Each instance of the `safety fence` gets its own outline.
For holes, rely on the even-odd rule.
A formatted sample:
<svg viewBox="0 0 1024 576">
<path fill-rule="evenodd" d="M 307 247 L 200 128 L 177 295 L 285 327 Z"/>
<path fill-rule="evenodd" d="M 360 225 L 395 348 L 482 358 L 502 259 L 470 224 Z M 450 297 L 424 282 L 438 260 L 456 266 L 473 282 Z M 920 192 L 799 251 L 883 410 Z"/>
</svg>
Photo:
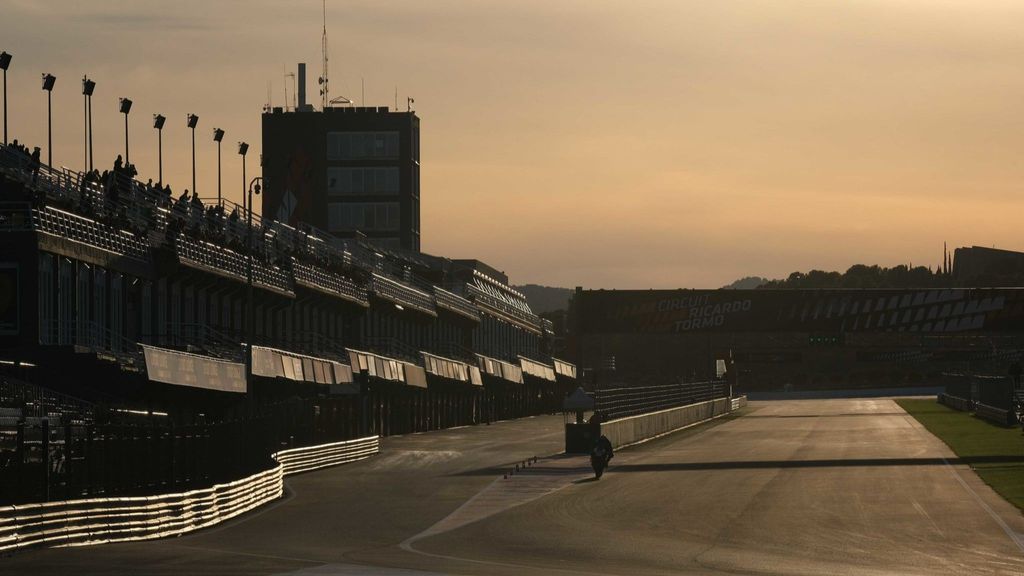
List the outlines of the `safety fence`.
<svg viewBox="0 0 1024 576">
<path fill-rule="evenodd" d="M 138 497 L 97 498 L 0 507 L 0 552 L 9 552 L 37 546 L 76 546 L 152 539 L 179 535 L 215 525 L 277 499 L 283 495 L 283 480 L 285 476 L 363 459 L 379 452 L 379 437 L 374 436 L 359 439 L 282 451 L 271 455 L 276 462 L 270 469 L 256 473 L 242 479 L 186 492 Z"/>
<path fill-rule="evenodd" d="M 0 505 L 94 498 L 144 496 L 163 492 L 192 490 L 248 476 L 269 467 L 269 454 L 288 448 L 336 442 L 380 433 L 377 428 L 362 430 L 360 406 L 357 397 L 350 396 L 290 401 L 264 406 L 260 415 L 209 423 L 179 424 L 166 415 L 139 410 L 137 416 L 107 411 L 87 418 L 51 410 L 46 417 L 30 417 L 18 409 L 9 409 L 13 414 L 0 418 Z"/>
<path fill-rule="evenodd" d="M 729 384 L 724 381 L 704 381 L 662 385 L 640 386 L 629 386 L 613 388 L 600 388 L 595 391 L 595 411 L 600 413 L 607 419 L 616 419 L 678 407 L 730 396 Z"/>
<path fill-rule="evenodd" d="M 1021 423 L 1021 416 L 1024 411 L 1024 388 L 1015 383 L 1012 377 L 999 375 L 966 373 L 943 373 L 944 392 L 938 396 L 938 402 L 960 411 L 972 411 L 979 417 L 1001 425 L 1010 425 Z"/>
</svg>

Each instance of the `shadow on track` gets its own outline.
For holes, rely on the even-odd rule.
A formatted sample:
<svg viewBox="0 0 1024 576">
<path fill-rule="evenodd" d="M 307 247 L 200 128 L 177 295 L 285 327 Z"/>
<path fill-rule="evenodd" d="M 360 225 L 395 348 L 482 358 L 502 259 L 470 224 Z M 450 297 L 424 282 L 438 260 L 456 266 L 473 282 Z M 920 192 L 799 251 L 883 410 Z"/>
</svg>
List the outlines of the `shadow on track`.
<svg viewBox="0 0 1024 576">
<path fill-rule="evenodd" d="M 782 469 L 807 468 L 852 467 L 905 466 L 940 466 L 948 463 L 952 465 L 959 464 L 975 465 L 982 464 L 1017 464 L 1024 463 L 1024 457 L 1017 455 L 999 455 L 961 458 L 885 458 L 798 460 L 786 461 L 737 461 L 677 463 L 619 464 L 613 470 L 618 473 L 627 472 L 686 471 L 745 469 Z"/>
</svg>

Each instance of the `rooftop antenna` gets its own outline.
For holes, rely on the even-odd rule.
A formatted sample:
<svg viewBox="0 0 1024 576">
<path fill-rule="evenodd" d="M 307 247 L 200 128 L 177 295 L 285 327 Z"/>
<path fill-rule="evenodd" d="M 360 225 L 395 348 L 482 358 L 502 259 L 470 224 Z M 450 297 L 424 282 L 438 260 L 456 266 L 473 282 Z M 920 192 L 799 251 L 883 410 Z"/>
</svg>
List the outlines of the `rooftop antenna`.
<svg viewBox="0 0 1024 576">
<path fill-rule="evenodd" d="M 267 86 L 267 102 L 264 110 L 268 112 L 272 110 L 272 81 L 268 79 Z"/>
<path fill-rule="evenodd" d="M 287 72 L 284 76 L 286 80 L 285 82 L 286 86 L 287 86 L 287 79 L 290 78 L 292 82 L 293 89 L 292 96 L 292 110 L 295 111 L 297 110 L 296 96 L 297 98 L 296 75 L 294 72 Z M 287 92 L 287 87 L 285 89 L 285 108 L 287 109 L 288 105 Z"/>
<path fill-rule="evenodd" d="M 322 44 L 322 76 L 317 80 L 321 87 L 320 92 L 322 99 L 322 107 L 325 111 L 330 103 L 329 92 L 328 69 L 328 47 L 326 23 L 326 0 L 323 0 L 323 21 Z"/>
<path fill-rule="evenodd" d="M 394 94 L 394 109 L 397 113 L 398 109 L 398 89 L 396 84 Z"/>
</svg>

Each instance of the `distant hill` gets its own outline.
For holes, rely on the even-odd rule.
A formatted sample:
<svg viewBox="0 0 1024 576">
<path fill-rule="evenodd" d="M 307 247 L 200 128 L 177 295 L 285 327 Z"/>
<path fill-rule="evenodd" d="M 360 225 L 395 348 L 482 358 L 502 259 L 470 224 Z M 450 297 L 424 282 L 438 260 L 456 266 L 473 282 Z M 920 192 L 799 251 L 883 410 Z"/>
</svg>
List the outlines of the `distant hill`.
<svg viewBox="0 0 1024 576">
<path fill-rule="evenodd" d="M 728 285 L 722 287 L 722 289 L 754 289 L 770 282 L 770 279 L 754 276 L 749 276 L 737 280 Z"/>
<path fill-rule="evenodd" d="M 569 301 L 574 291 L 573 289 L 567 288 L 550 287 L 532 284 L 512 287 L 525 295 L 530 306 L 534 313 L 540 314 L 557 310 L 567 310 L 569 306 Z"/>
</svg>

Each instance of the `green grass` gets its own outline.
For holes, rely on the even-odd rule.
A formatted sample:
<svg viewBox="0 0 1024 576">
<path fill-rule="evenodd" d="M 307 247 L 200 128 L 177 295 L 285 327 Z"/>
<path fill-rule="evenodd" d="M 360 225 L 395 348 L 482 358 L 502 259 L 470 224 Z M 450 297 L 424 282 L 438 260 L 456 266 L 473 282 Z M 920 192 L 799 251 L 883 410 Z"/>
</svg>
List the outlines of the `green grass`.
<svg viewBox="0 0 1024 576">
<path fill-rule="evenodd" d="M 917 420 L 930 432 L 946 443 L 960 459 L 968 463 L 983 480 L 1005 499 L 1024 511 L 1024 436 L 1019 428 L 1008 428 L 989 423 L 968 413 L 954 410 L 929 399 L 900 399 L 896 402 Z M 1002 462 L 994 462 L 990 460 L 1005 460 Z"/>
</svg>

